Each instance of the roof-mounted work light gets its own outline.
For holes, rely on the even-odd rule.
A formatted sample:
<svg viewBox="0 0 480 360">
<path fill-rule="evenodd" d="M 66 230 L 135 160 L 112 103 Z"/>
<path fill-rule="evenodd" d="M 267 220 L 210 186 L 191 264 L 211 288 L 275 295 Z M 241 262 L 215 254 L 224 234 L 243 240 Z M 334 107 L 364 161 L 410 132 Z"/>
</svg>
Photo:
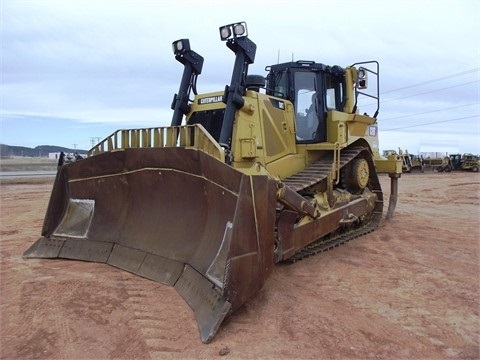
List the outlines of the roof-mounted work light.
<svg viewBox="0 0 480 360">
<path fill-rule="evenodd" d="M 365 68 L 361 67 L 358 70 L 357 75 L 358 79 L 357 84 L 358 82 L 358 88 L 361 89 L 366 89 L 368 86 L 368 76 L 367 71 Z"/>
<path fill-rule="evenodd" d="M 219 28 L 221 40 L 226 41 L 230 38 L 235 38 L 245 36 L 247 36 L 247 27 L 245 22 L 239 22 L 231 24 L 223 26 Z"/>
<path fill-rule="evenodd" d="M 188 39 L 179 39 L 181 40 L 174 41 L 172 44 L 172 48 L 175 56 L 176 56 L 190 50 L 190 46 L 189 41 Z"/>
</svg>

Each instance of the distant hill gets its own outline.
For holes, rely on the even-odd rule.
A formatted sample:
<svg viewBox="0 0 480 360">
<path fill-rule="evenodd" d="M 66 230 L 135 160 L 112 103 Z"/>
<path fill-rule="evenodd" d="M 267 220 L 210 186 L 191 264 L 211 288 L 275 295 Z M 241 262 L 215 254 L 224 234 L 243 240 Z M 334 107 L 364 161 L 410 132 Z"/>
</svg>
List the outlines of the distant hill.
<svg viewBox="0 0 480 360">
<path fill-rule="evenodd" d="M 81 153 L 87 153 L 87 150 L 77 149 L 71 149 L 63 147 L 50 145 L 41 145 L 34 148 L 25 147 L 21 146 L 13 146 L 2 144 L 0 144 L 0 155 L 2 158 L 14 156 L 39 157 L 48 157 L 48 154 L 57 152 L 72 153 L 76 152 Z"/>
</svg>

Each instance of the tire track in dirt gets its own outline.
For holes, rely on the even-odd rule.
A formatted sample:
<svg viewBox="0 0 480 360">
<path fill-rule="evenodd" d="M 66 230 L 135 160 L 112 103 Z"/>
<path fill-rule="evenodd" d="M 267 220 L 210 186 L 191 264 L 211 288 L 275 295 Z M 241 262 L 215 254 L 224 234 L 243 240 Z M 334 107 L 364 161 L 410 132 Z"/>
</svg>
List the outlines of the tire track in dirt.
<svg viewBox="0 0 480 360">
<path fill-rule="evenodd" d="M 155 359 L 164 358 L 172 353 L 180 353 L 184 352 L 184 342 L 182 339 L 190 334 L 177 330 L 183 327 L 178 324 L 183 321 L 192 321 L 185 314 L 189 310 L 187 305 L 182 306 L 183 301 L 173 288 L 164 285 L 160 285 L 149 280 L 139 278 L 129 274 L 125 274 L 124 278 L 124 282 L 128 297 L 125 305 L 133 311 L 133 318 L 131 319 L 130 326 L 134 327 L 142 334 L 142 338 L 148 349 L 150 358 Z"/>
<path fill-rule="evenodd" d="M 41 358 L 54 356 L 58 342 L 68 341 L 72 342 L 72 337 L 65 319 L 61 317 L 57 302 L 52 302 L 47 294 L 51 293 L 52 281 L 41 281 L 35 278 L 35 280 L 24 282 L 21 287 L 20 296 L 21 301 L 17 311 L 19 315 L 21 327 L 26 330 L 21 333 L 15 335 L 20 338 L 19 342 L 22 346 L 17 346 L 15 354 L 21 358 Z"/>
<path fill-rule="evenodd" d="M 1 359 L 205 359 L 218 358 L 221 350 L 228 349 L 228 359 L 263 358 L 313 359 L 324 358 L 363 359 L 388 358 L 423 359 L 479 359 L 479 314 L 478 301 L 480 192 L 477 174 L 453 173 L 446 176 L 434 173 L 415 176 L 403 175 L 399 182 L 399 200 L 395 217 L 364 238 L 288 267 L 277 266 L 259 294 L 226 320 L 210 345 L 201 344 L 193 313 L 174 289 L 106 265 L 62 260 L 22 260 L 21 255 L 39 236 L 52 184 L 11 186 L 1 185 L 2 216 L 0 229 Z M 382 186 L 388 200 L 389 178 L 381 175 Z"/>
</svg>

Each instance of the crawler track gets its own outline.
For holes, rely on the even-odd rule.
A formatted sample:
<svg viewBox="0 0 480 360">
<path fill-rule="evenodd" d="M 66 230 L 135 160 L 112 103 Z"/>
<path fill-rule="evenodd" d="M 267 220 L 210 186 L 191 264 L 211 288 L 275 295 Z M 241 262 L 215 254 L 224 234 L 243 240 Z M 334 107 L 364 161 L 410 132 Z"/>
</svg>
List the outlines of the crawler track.
<svg viewBox="0 0 480 360">
<path fill-rule="evenodd" d="M 372 157 L 368 149 L 360 146 L 352 146 L 341 151 L 340 156 L 340 166 L 342 169 L 355 158 L 361 156 L 366 159 L 369 165 L 370 174 L 368 188 L 377 195 L 377 198 L 374 210 L 368 222 L 362 223 L 344 230 L 338 230 L 326 237 L 322 238 L 315 242 L 296 252 L 293 256 L 286 260 L 287 263 L 292 263 L 319 253 L 329 250 L 373 231 L 377 228 L 382 218 L 383 206 L 383 195 Z M 300 193 L 325 180 L 332 168 L 333 156 L 328 156 L 316 162 L 304 170 L 284 180 L 283 183 Z"/>
<path fill-rule="evenodd" d="M 287 185 L 295 191 L 300 192 L 326 179 L 329 173 L 332 169 L 333 156 L 329 155 L 315 162 L 311 165 L 300 172 L 283 180 L 283 183 Z M 356 146 L 354 147 L 350 147 L 342 150 L 340 154 L 340 167 L 343 168 L 363 151 L 367 151 L 365 147 Z"/>
</svg>

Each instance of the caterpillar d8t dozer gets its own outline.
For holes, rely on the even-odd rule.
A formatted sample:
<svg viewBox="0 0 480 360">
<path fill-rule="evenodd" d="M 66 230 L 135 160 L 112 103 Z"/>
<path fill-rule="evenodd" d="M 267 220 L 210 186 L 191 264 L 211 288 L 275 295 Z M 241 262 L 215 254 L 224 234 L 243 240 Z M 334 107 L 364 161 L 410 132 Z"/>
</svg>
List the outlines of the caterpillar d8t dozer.
<svg viewBox="0 0 480 360">
<path fill-rule="evenodd" d="M 386 218 L 393 216 L 397 195 L 397 181 L 402 172 L 402 163 L 398 156 L 382 157 L 378 151 L 378 63 L 374 61 L 358 63 L 344 68 L 310 61 L 287 62 L 266 67 L 267 76 L 248 75 L 248 68 L 254 61 L 256 46 L 247 35 L 245 22 L 220 27 L 220 37 L 236 55 L 230 85 L 220 92 L 198 94 L 196 90 L 197 78 L 202 69 L 203 57 L 191 50 L 188 38 L 173 42 L 174 57 L 185 66 L 178 94 L 173 97 L 171 127 L 118 130 L 93 147 L 86 158 L 59 167 L 44 222 L 41 236 L 24 254 L 24 258 L 63 258 L 106 263 L 175 288 L 193 310 L 203 343 L 210 342 L 224 319 L 260 290 L 276 263 L 295 261 L 333 247 L 374 230 L 381 221 L 384 201 L 378 173 L 387 173 L 391 179 L 391 195 Z M 358 105 L 362 97 L 374 103 L 372 116 L 359 114 Z"/>
</svg>

